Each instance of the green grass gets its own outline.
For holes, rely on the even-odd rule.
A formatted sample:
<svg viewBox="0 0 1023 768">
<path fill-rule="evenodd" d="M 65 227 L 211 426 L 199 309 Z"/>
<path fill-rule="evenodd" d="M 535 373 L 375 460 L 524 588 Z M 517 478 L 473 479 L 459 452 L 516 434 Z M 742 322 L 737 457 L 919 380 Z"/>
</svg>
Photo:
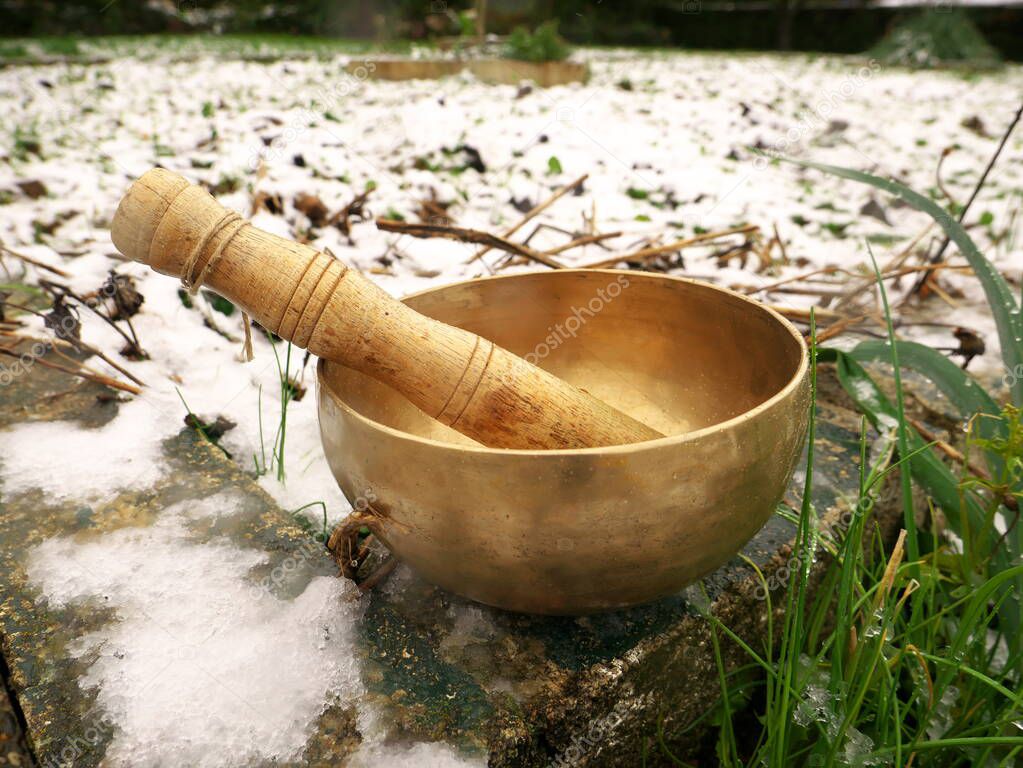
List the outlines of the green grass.
<svg viewBox="0 0 1023 768">
<path fill-rule="evenodd" d="M 193 429 L 207 442 L 217 447 L 228 459 L 232 458 L 231 454 L 219 442 L 211 436 L 207 430 L 207 425 L 204 424 L 197 414 L 193 412 L 188 404 L 185 400 L 179 388 L 175 386 L 175 390 L 180 400 L 186 411 L 187 416 L 186 425 Z"/>
<path fill-rule="evenodd" d="M 564 39 L 559 36 L 557 29 L 557 21 L 549 21 L 539 25 L 533 32 L 521 26 L 514 29 L 507 39 L 504 54 L 507 58 L 524 61 L 537 62 L 559 61 L 567 58 L 571 54 L 571 49 Z"/>
<path fill-rule="evenodd" d="M 963 8 L 924 9 L 900 22 L 868 53 L 885 64 L 926 68 L 940 66 L 949 63 L 969 63 L 982 66 L 992 66 L 999 62 L 999 55 L 995 48 L 989 44 Z"/>
<path fill-rule="evenodd" d="M 276 466 L 276 477 L 279 482 L 284 483 L 286 478 L 285 463 L 285 450 L 288 406 L 293 398 L 295 391 L 291 381 L 291 362 L 292 344 L 288 341 L 283 367 L 273 338 L 268 335 L 278 374 L 280 399 L 280 418 L 275 435 L 270 466 Z M 262 444 L 262 416 L 260 411 L 260 432 Z"/>
<path fill-rule="evenodd" d="M 321 500 L 317 500 L 303 505 L 290 512 L 291 517 L 295 522 L 305 533 L 319 542 L 324 544 L 328 541 L 330 534 L 328 519 L 328 514 L 326 504 Z M 314 508 L 319 507 L 322 514 L 322 520 L 318 529 L 316 525 L 304 514 L 305 510 Z"/>
<path fill-rule="evenodd" d="M 909 460 L 914 456 L 899 436 L 908 426 L 904 420 L 888 436 L 880 460 L 869 462 L 867 428 L 862 429 L 858 495 L 852 505 L 856 512 L 843 539 L 821 536 L 810 499 L 813 479 L 813 451 L 809 455 L 803 505 L 797 517 L 796 547 L 802 567 L 794 568 L 781 599 L 785 607 L 781 628 L 769 632 L 762 649 L 745 646 L 753 666 L 726 673 L 718 647 L 719 634 L 743 642 L 711 615 L 712 642 L 723 692 L 714 719 L 718 724 L 716 759 L 723 765 L 828 766 L 886 764 L 928 766 L 1012 765 L 1023 748 L 1023 735 L 1016 724 L 1023 715 L 1019 678 L 1022 661 L 1018 640 L 999 610 L 1018 596 L 1001 588 L 1023 573 L 1023 565 L 1001 570 L 991 568 L 991 550 L 960 552 L 933 529 L 918 532 L 919 556 L 909 556 L 909 531 L 895 547 L 884 547 L 872 516 L 877 496 L 894 467 L 904 468 L 908 460 L 890 461 L 900 445 Z M 735 708 L 755 710 L 760 727 L 734 726 Z M 810 592 L 810 564 L 826 552 L 827 564 L 814 592 Z M 1007 458 L 1022 461 L 1022 438 L 1003 446 Z M 1018 413 L 1006 412 L 1001 418 L 1016 420 L 1015 434 L 1023 436 Z M 903 511 L 911 521 L 914 510 L 911 497 L 902 499 Z M 776 599 L 764 584 L 769 618 Z M 1018 489 L 1023 478 L 1017 469 L 1014 480 Z M 964 486 L 976 480 L 964 475 Z"/>
<path fill-rule="evenodd" d="M 0 41 L 0 61 L 32 61 L 55 57 L 84 60 L 129 57 L 141 59 L 171 57 L 187 58 L 202 54 L 209 54 L 226 58 L 245 57 L 328 57 L 341 54 L 353 55 L 377 53 L 408 53 L 414 45 L 408 41 L 396 41 L 381 43 L 351 39 L 265 34 L 233 34 L 229 35 L 195 34 L 182 35 L 160 34 L 162 35 L 81 37 L 73 36 L 55 37 L 11 38 Z"/>
<path fill-rule="evenodd" d="M 811 348 L 814 362 L 834 363 L 839 380 L 863 412 L 857 490 L 848 527 L 822 530 L 811 503 L 814 463 L 815 407 L 811 404 L 808 455 L 802 508 L 779 512 L 795 524 L 796 563 L 783 590 L 771 591 L 768 579 L 754 566 L 766 597 L 767 626 L 762 645 L 754 648 L 708 612 L 711 645 L 722 693 L 717 708 L 703 719 L 713 725 L 713 755 L 701 755 L 700 763 L 733 766 L 843 766 L 847 765 L 1010 766 L 1023 760 L 1023 640 L 1020 633 L 1023 536 L 1016 511 L 1023 498 L 1023 390 L 1010 379 L 1010 402 L 1000 405 L 956 365 L 932 349 L 896 339 L 887 297 L 875 263 L 888 340 L 866 342 L 850 351 Z M 949 213 L 899 184 L 848 169 L 800 163 L 892 193 L 933 216 L 975 268 L 999 329 L 1006 369 L 1012 372 L 1023 354 L 1023 314 L 1004 281 Z M 903 404 L 900 373 L 906 367 L 930 378 L 964 418 L 963 447 L 971 466 L 946 464 L 908 421 Z M 874 512 L 881 490 L 889 489 L 903 521 L 897 543 L 884 541 Z M 891 403 L 864 367 L 863 361 L 889 365 L 897 397 Z M 736 644 L 749 661 L 735 669 L 726 668 L 721 643 Z M 685 764 L 666 747 L 672 734 L 657 733 L 662 756 L 674 764 Z M 785 608 L 779 623 L 772 612 L 779 599 Z M 869 438 L 868 423 L 879 437 Z"/>
</svg>

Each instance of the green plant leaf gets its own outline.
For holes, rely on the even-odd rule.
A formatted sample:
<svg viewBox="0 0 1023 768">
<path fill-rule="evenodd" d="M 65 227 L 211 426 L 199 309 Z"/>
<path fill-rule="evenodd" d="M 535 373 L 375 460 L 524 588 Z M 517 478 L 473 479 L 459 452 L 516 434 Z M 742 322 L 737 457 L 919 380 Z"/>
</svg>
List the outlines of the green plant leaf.
<svg viewBox="0 0 1023 768">
<path fill-rule="evenodd" d="M 967 260 L 981 283 L 996 323 L 1004 362 L 1007 369 L 1013 371 L 1023 364 L 1023 315 L 1008 284 L 991 262 L 983 256 L 965 230 L 954 218 L 931 199 L 895 181 L 851 169 L 776 155 L 766 155 L 787 162 L 866 184 L 898 197 L 914 208 L 929 215 L 941 227 Z M 1023 406 L 1023 378 L 1017 377 L 1011 389 L 1014 403 Z"/>
<path fill-rule="evenodd" d="M 948 652 L 949 657 L 954 659 L 961 658 L 964 649 L 969 642 L 976 639 L 976 633 L 980 617 L 988 606 L 990 600 L 1006 583 L 1023 576 L 1023 565 L 1018 565 L 997 572 L 975 591 L 959 623 L 959 628 Z M 942 674 L 946 681 L 952 678 L 947 669 L 943 669 Z"/>
<path fill-rule="evenodd" d="M 913 476 L 944 510 L 954 531 L 961 536 L 963 530 L 961 512 L 965 509 L 973 536 L 991 538 L 992 532 L 985 529 L 986 518 L 983 508 L 971 495 L 960 496 L 958 481 L 944 463 L 930 450 L 923 450 L 909 460 L 910 470 Z M 819 353 L 819 362 L 835 362 L 839 380 L 845 390 L 878 431 L 885 432 L 897 425 L 897 411 L 865 369 L 849 354 L 833 348 L 822 348 Z M 907 425 L 908 448 L 911 453 L 917 451 L 926 445 L 916 430 Z"/>
<path fill-rule="evenodd" d="M 1006 437 L 1005 422 L 1000 418 L 1001 409 L 981 385 L 944 355 L 931 347 L 911 341 L 897 341 L 897 350 L 901 366 L 914 370 L 932 381 L 959 412 L 960 416 L 967 419 L 977 414 L 987 414 L 995 418 L 981 418 L 977 420 L 976 429 L 978 435 L 987 440 Z M 874 361 L 887 362 L 890 358 L 890 348 L 882 341 L 869 340 L 860 343 L 847 354 L 860 362 Z M 989 466 L 997 476 L 1003 463 L 1000 457 L 992 452 L 985 452 Z"/>
<path fill-rule="evenodd" d="M 900 362 L 903 367 L 911 368 L 931 380 L 965 418 L 979 412 L 1000 415 L 1000 408 L 985 390 L 962 369 L 938 351 L 925 345 L 909 341 L 897 341 L 897 348 Z M 890 349 L 884 341 L 869 340 L 860 343 L 848 353 L 858 361 L 889 361 Z"/>
<path fill-rule="evenodd" d="M 974 493 L 962 489 L 954 475 L 932 450 L 920 450 L 927 445 L 916 430 L 907 424 L 908 449 L 911 456 L 908 462 L 912 476 L 925 491 L 930 494 L 943 510 L 951 528 L 960 538 L 977 542 L 982 552 L 991 552 L 991 572 L 996 573 L 1010 567 L 1018 557 L 1015 547 L 1004 545 L 994 549 L 997 532 L 988 522 L 986 511 Z M 897 424 L 895 409 L 864 368 L 849 354 L 833 348 L 819 350 L 818 361 L 835 363 L 840 383 L 877 430 L 892 428 Z M 1002 618 L 1011 637 L 1019 628 L 1022 618 L 1017 602 L 1010 602 L 1002 607 Z"/>
</svg>

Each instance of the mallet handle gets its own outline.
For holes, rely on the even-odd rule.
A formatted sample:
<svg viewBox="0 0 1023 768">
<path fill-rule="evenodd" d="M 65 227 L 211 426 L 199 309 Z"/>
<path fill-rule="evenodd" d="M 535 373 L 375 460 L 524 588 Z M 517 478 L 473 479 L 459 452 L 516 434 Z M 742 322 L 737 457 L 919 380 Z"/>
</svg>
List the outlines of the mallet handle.
<svg viewBox="0 0 1023 768">
<path fill-rule="evenodd" d="M 385 293 L 359 273 L 331 256 L 240 222 L 202 188 L 169 171 L 157 168 L 146 173 L 132 185 L 120 204 L 111 227 L 113 243 L 123 255 L 179 279 L 187 268 L 193 277 L 203 275 L 203 284 L 241 307 L 263 327 L 321 357 L 344 363 L 391 386 L 428 414 L 486 446 L 506 448 L 537 449 L 577 448 L 622 444 L 661 437 L 659 433 L 588 394 L 477 335 L 421 315 Z"/>
</svg>

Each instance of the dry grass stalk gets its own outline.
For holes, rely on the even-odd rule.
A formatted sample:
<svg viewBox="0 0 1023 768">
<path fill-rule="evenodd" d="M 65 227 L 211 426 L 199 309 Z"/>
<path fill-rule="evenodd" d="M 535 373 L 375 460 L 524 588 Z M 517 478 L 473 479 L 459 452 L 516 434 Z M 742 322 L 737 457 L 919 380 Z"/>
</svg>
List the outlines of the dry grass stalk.
<svg viewBox="0 0 1023 768">
<path fill-rule="evenodd" d="M 13 339 L 17 342 L 40 343 L 50 345 L 59 353 L 59 348 L 79 350 L 95 356 L 139 386 L 145 386 L 144 382 L 125 368 L 109 357 L 99 349 L 79 340 L 74 344 L 62 339 L 53 338 L 53 339 L 42 338 L 18 332 L 9 331 L 5 329 L 0 329 L 0 336 Z"/>
<path fill-rule="evenodd" d="M 70 278 L 69 273 L 56 267 L 51 266 L 31 257 L 12 250 L 0 241 L 0 251 L 23 262 L 64 278 Z"/>
<path fill-rule="evenodd" d="M 600 234 L 593 234 L 577 237 L 564 244 L 545 251 L 546 256 L 553 256 L 576 247 L 602 242 L 609 239 L 616 238 L 624 234 L 620 231 Z"/>
<path fill-rule="evenodd" d="M 438 237 L 463 242 L 485 245 L 489 249 L 496 248 L 537 262 L 555 269 L 561 269 L 565 266 L 548 256 L 527 246 L 510 241 L 502 237 L 484 231 L 465 228 L 430 224 L 410 223 L 387 219 L 377 219 L 376 224 L 379 230 L 409 235 L 420 238 L 429 238 Z"/>
<path fill-rule="evenodd" d="M 661 245 L 644 248 L 634 252 L 605 259 L 583 266 L 590 269 L 610 267 L 622 262 L 641 262 L 680 250 L 690 246 L 712 241 L 727 236 L 737 234 L 749 234 L 759 230 L 758 225 L 745 225 L 715 232 L 704 233 L 693 237 Z"/>
<path fill-rule="evenodd" d="M 556 201 L 569 192 L 579 187 L 588 178 L 588 174 L 584 174 L 574 181 L 560 188 L 545 201 L 529 210 L 518 223 L 506 229 L 500 237 L 507 238 L 514 234 L 523 226 L 546 209 Z M 495 246 L 486 246 L 479 251 L 465 263 L 473 263 L 491 250 Z"/>
<path fill-rule="evenodd" d="M 125 383 L 83 367 L 77 369 L 73 369 L 50 362 L 42 358 L 35 358 L 34 362 L 45 367 L 62 372 L 116 389 L 137 395 L 141 394 L 141 388 Z M 0 354 L 16 358 L 22 357 L 18 353 L 6 348 L 0 348 Z"/>
</svg>

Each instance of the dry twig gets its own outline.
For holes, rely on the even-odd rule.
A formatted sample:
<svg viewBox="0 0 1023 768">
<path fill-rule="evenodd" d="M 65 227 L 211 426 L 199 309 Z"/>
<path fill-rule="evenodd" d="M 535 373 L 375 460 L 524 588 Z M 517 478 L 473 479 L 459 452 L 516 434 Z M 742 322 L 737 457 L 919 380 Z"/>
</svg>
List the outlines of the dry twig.
<svg viewBox="0 0 1023 768">
<path fill-rule="evenodd" d="M 83 352 L 97 357 L 139 386 L 145 386 L 144 382 L 125 368 L 109 357 L 99 349 L 80 340 L 73 344 L 65 340 L 57 338 L 50 339 L 33 336 L 18 332 L 9 331 L 5 329 L 0 329 L 0 336 L 13 339 L 17 342 L 40 343 L 53 346 L 56 352 L 61 347 Z"/>
<path fill-rule="evenodd" d="M 584 174 L 574 181 L 560 188 L 544 202 L 535 206 L 527 212 L 519 222 L 503 232 L 501 237 L 507 238 L 514 234 L 525 224 L 567 193 L 579 187 L 588 178 L 588 174 Z M 472 263 L 479 259 L 495 246 L 488 245 L 476 253 L 467 263 Z"/>
<path fill-rule="evenodd" d="M 420 238 L 429 238 L 438 237 L 458 241 L 483 245 L 490 249 L 496 248 L 540 263 L 555 269 L 563 269 L 564 265 L 541 252 L 490 233 L 484 231 L 457 227 L 416 223 L 410 223 L 388 219 L 377 219 L 376 224 L 379 230 L 398 233 Z"/>
<path fill-rule="evenodd" d="M 693 245 L 711 241 L 734 234 L 745 234 L 759 231 L 758 225 L 745 225 L 721 231 L 705 233 L 689 238 L 662 245 L 644 248 L 634 252 L 605 259 L 583 266 L 591 269 L 609 267 L 622 262 L 641 262 L 680 250 Z"/>
<path fill-rule="evenodd" d="M 137 395 L 141 394 L 141 388 L 125 383 L 84 368 L 72 369 L 47 361 L 42 358 L 35 358 L 34 363 L 100 384 Z M 17 353 L 7 348 L 0 348 L 0 354 L 16 358 L 22 357 Z"/>
<path fill-rule="evenodd" d="M 613 239 L 622 235 L 622 231 L 617 231 L 600 234 L 593 234 L 576 237 L 567 243 L 545 251 L 546 255 L 551 256 L 558 254 L 573 248 L 589 244 L 599 243 L 609 239 Z"/>
<path fill-rule="evenodd" d="M 967 468 L 972 474 L 979 478 L 990 481 L 992 477 L 987 470 L 974 462 L 967 459 L 963 453 L 928 429 L 923 423 L 916 419 L 907 416 L 907 420 L 927 442 L 931 442 L 948 457 Z M 1002 503 L 1010 510 L 1017 511 L 1019 507 L 1017 499 L 1009 494 L 1004 494 L 1001 499 Z"/>
<path fill-rule="evenodd" d="M 964 220 L 966 215 L 985 183 L 991 171 L 998 159 L 1012 132 L 1023 117 L 1023 102 L 1003 134 L 1000 141 L 988 163 L 978 180 L 966 204 L 961 208 L 958 218 L 960 225 Z M 934 264 L 941 261 L 952 239 L 946 235 L 935 255 L 927 260 Z M 918 293 L 931 278 L 931 272 L 925 272 L 906 295 L 910 296 Z"/>
<path fill-rule="evenodd" d="M 326 226 L 335 226 L 351 241 L 351 218 L 355 217 L 361 221 L 368 217 L 365 207 L 366 202 L 374 187 L 369 187 L 336 213 L 326 222 Z"/>
<path fill-rule="evenodd" d="M 64 278 L 70 278 L 69 273 L 56 267 L 51 266 L 31 257 L 12 250 L 0 241 L 0 251 L 23 262 Z"/>
</svg>

